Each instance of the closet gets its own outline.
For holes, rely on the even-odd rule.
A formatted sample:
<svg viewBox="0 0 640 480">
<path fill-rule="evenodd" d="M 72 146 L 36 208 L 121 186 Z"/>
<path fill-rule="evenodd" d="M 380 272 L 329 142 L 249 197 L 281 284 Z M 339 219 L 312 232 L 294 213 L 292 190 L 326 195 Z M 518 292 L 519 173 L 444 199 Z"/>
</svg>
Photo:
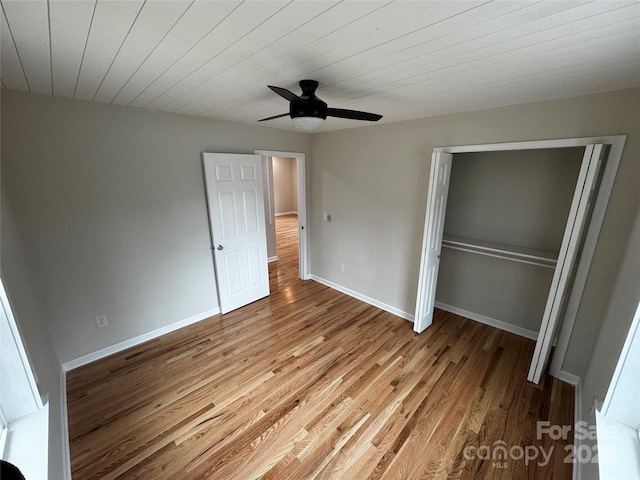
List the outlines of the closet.
<svg viewBox="0 0 640 480">
<path fill-rule="evenodd" d="M 456 154 L 452 165 L 436 294 L 436 307 L 476 319 L 533 339 L 537 338 L 554 272 L 585 148 L 565 148 L 522 151 L 482 152 Z"/>
<path fill-rule="evenodd" d="M 615 136 L 438 148 L 433 151 L 414 324 L 414 330 L 419 333 L 432 323 L 434 305 L 537 340 L 528 379 L 537 384 L 549 359 L 554 341 L 558 340 L 552 373 L 558 375 L 566 350 L 626 137 Z"/>
</svg>

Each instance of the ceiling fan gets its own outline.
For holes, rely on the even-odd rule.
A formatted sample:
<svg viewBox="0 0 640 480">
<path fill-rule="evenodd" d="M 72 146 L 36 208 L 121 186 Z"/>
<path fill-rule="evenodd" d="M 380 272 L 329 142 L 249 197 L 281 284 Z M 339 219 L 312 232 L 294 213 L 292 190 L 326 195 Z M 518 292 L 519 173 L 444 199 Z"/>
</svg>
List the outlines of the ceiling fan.
<svg viewBox="0 0 640 480">
<path fill-rule="evenodd" d="M 377 121 L 381 119 L 382 115 L 359 111 L 335 108 L 329 108 L 326 103 L 317 97 L 315 93 L 318 86 L 318 82 L 314 80 L 301 80 L 299 83 L 303 93 L 299 96 L 284 88 L 269 85 L 268 87 L 273 91 L 290 102 L 290 112 L 262 119 L 257 121 L 265 121 L 290 116 L 295 126 L 302 129 L 309 130 L 313 130 L 319 128 L 324 122 L 327 116 L 358 120 Z"/>
</svg>

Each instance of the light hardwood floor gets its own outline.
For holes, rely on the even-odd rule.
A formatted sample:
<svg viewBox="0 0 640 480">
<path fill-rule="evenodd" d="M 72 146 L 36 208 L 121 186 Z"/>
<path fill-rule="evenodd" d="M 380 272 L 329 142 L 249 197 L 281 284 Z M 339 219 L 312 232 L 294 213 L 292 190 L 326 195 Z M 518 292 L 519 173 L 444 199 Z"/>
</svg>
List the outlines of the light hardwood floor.
<svg viewBox="0 0 640 480">
<path fill-rule="evenodd" d="M 319 479 L 571 479 L 572 465 L 563 462 L 573 438 L 555 442 L 547 436 L 536 439 L 536 421 L 541 420 L 561 425 L 573 425 L 573 387 L 546 376 L 539 387 L 525 381 L 534 342 L 439 310 L 431 328 L 416 336 L 409 322 L 314 282 L 297 280 L 296 218 L 278 217 L 278 261 L 270 264 L 271 296 L 223 316 L 217 316 L 70 372 L 67 383 L 73 479 Z M 541 467 L 543 452 L 554 451 L 549 462 Z M 507 447 L 507 458 L 495 458 L 500 446 Z M 528 461 L 520 454 L 537 454 L 538 458 Z"/>
</svg>

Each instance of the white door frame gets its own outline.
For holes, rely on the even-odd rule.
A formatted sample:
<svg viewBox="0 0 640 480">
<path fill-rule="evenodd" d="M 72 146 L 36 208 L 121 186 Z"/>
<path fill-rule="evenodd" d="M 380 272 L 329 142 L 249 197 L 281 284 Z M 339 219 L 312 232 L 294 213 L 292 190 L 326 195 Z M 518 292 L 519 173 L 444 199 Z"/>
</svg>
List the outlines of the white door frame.
<svg viewBox="0 0 640 480">
<path fill-rule="evenodd" d="M 5 286 L 4 279 L 0 275 L 0 308 L 3 312 L 2 315 L 6 324 L 9 332 L 3 340 L 7 346 L 15 347 L 15 351 L 17 354 L 16 362 L 10 365 L 10 372 L 23 381 L 18 386 L 14 385 L 14 393 L 23 400 L 20 404 L 20 409 L 24 408 L 23 414 L 38 410 L 43 408 L 44 404 L 40 395 L 36 379 L 32 369 L 32 364 L 26 351 L 22 339 Z M 16 412 L 5 412 L 3 413 L 12 415 Z"/>
<path fill-rule="evenodd" d="M 306 157 L 305 153 L 264 150 L 254 150 L 255 154 L 267 157 L 277 157 L 294 158 L 296 159 L 298 214 L 298 224 L 299 268 L 299 278 L 303 280 L 310 280 L 308 253 L 308 237 L 307 214 L 307 193 L 306 170 Z"/>
<path fill-rule="evenodd" d="M 574 326 L 589 270 L 613 185 L 626 139 L 626 135 L 608 136 L 562 139 L 459 146 L 438 147 L 433 149 L 434 154 L 438 152 L 451 153 L 466 153 L 500 151 L 529 150 L 574 147 L 586 147 L 591 144 L 603 144 L 609 146 L 609 151 L 604 170 L 583 245 L 581 256 L 566 307 L 550 369 L 550 373 L 554 376 L 560 376 L 572 331 Z M 421 258 L 420 280 L 427 274 L 423 269 L 425 262 Z M 427 294 L 418 290 L 418 295 Z M 425 222 L 425 230 L 424 235 L 426 235 L 427 222 Z M 426 255 L 423 250 L 422 256 Z"/>
</svg>

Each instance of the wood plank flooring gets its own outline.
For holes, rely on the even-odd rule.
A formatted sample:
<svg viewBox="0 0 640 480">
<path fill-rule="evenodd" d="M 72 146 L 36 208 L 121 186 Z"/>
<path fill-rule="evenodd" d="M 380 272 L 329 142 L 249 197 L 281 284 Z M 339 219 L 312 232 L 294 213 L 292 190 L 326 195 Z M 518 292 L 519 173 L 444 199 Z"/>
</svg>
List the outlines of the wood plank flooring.
<svg viewBox="0 0 640 480">
<path fill-rule="evenodd" d="M 68 399 L 73 479 L 293 479 L 571 479 L 572 464 L 563 462 L 573 438 L 553 442 L 547 435 L 537 440 L 536 422 L 540 420 L 562 425 L 573 425 L 573 387 L 546 376 L 539 387 L 525 381 L 534 342 L 443 311 L 437 311 L 432 327 L 417 336 L 407 321 L 311 281 L 297 280 L 297 226 L 295 216 L 277 218 L 279 260 L 270 264 L 271 296 L 223 316 L 216 316 L 68 373 Z M 543 462 L 542 451 L 553 451 L 548 462 Z"/>
</svg>

